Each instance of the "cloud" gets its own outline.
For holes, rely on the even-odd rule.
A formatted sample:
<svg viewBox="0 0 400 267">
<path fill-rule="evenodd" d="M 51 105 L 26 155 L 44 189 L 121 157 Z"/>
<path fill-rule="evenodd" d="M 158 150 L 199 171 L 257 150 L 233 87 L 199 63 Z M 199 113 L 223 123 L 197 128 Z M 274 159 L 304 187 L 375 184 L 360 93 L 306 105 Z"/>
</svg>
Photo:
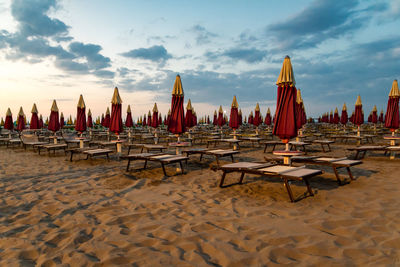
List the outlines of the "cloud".
<svg viewBox="0 0 400 267">
<path fill-rule="evenodd" d="M 159 46 L 156 45 L 148 48 L 144 48 L 134 49 L 129 51 L 121 54 L 123 56 L 129 58 L 135 58 L 153 61 L 154 62 L 160 62 L 165 61 L 173 57 L 167 52 L 167 51 L 164 46 L 161 45 Z"/>
<path fill-rule="evenodd" d="M 19 28 L 22 35 L 27 36 L 41 36 L 46 37 L 60 35 L 66 35 L 68 32 L 68 26 L 60 20 L 51 18 L 46 15 L 52 7 L 54 10 L 57 6 L 57 2 L 54 0 L 13 0 L 11 6 L 11 11 L 13 16 L 19 23 Z"/>
<path fill-rule="evenodd" d="M 111 62 L 110 58 L 102 56 L 102 55 L 98 53 L 102 50 L 102 47 L 98 45 L 92 44 L 84 44 L 80 42 L 74 42 L 69 45 L 69 50 L 79 57 L 85 58 L 90 69 L 93 69 L 97 70 L 105 68 L 111 66 L 110 62 Z"/>
<path fill-rule="evenodd" d="M 188 30 L 196 34 L 196 44 L 198 45 L 202 45 L 210 43 L 212 38 L 217 37 L 218 35 L 207 30 L 202 26 L 198 24 L 195 25 Z"/>
<path fill-rule="evenodd" d="M 319 1 L 313 2 L 303 10 L 285 21 L 273 24 L 266 27 L 266 34 L 272 37 L 276 45 L 282 49 L 303 49 L 315 47 L 319 44 L 327 40 L 336 38 L 353 33 L 358 30 L 364 27 L 371 18 L 372 13 L 376 12 L 380 12 L 386 9 L 386 5 L 373 5 L 361 10 L 357 9 L 359 4 L 357 0 L 339 1 L 325 0 Z"/>
<path fill-rule="evenodd" d="M 236 47 L 228 49 L 224 50 L 214 51 L 209 51 L 204 54 L 205 57 L 210 61 L 218 61 L 222 58 L 220 57 L 225 57 L 234 60 L 240 60 L 249 63 L 256 63 L 261 61 L 266 57 L 267 53 L 267 51 L 254 48 L 246 48 Z"/>
</svg>

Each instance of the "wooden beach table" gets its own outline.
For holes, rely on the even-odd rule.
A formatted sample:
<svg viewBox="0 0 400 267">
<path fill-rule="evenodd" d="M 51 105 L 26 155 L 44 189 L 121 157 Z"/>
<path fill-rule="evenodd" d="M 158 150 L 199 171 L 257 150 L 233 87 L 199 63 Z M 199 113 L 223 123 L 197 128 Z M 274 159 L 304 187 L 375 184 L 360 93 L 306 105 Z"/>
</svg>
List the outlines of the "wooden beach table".
<svg viewBox="0 0 400 267">
<path fill-rule="evenodd" d="M 282 179 L 288 194 L 291 202 L 295 202 L 295 201 L 290 185 L 289 181 L 294 180 L 300 181 L 304 181 L 307 188 L 308 193 L 312 196 L 314 195 L 309 182 L 309 179 L 315 176 L 324 173 L 320 170 L 308 169 L 303 166 L 301 167 L 295 167 L 273 164 L 275 163 L 266 163 L 244 162 L 239 162 L 223 165 L 218 169 L 223 171 L 221 178 L 219 186 L 223 188 L 231 185 L 224 185 L 224 181 L 228 173 L 237 172 L 241 173 L 241 175 L 238 184 L 242 184 L 245 174 L 252 174 L 265 176 L 270 177 L 278 177 Z"/>
<path fill-rule="evenodd" d="M 272 146 L 272 151 L 274 151 L 276 146 L 278 145 L 282 145 L 285 146 L 285 144 L 281 141 L 276 141 L 272 140 L 274 141 L 264 141 L 260 143 L 265 145 L 264 150 L 264 154 L 267 150 L 268 146 Z"/>
<path fill-rule="evenodd" d="M 297 149 L 297 147 L 301 147 L 303 148 L 303 152 L 306 153 L 307 153 L 306 148 L 306 146 L 308 146 L 312 144 L 310 143 L 299 141 L 300 142 L 295 141 L 290 141 L 289 143 L 292 149 L 294 147 L 296 151 Z"/>
</svg>

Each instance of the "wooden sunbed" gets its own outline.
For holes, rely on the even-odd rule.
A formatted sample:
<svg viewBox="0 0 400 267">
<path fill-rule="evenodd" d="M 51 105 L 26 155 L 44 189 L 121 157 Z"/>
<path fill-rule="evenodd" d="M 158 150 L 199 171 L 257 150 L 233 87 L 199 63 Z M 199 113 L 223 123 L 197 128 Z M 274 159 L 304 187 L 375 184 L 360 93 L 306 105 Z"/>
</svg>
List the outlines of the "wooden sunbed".
<svg viewBox="0 0 400 267">
<path fill-rule="evenodd" d="M 143 169 L 146 169 L 148 160 L 149 161 L 155 161 L 160 163 L 163 170 L 164 176 L 168 176 L 165 169 L 165 165 L 175 163 L 179 163 L 182 174 L 184 173 L 184 171 L 182 161 L 183 161 L 187 162 L 188 158 L 187 156 L 179 155 L 174 155 L 162 153 L 136 153 L 138 154 L 133 154 L 125 155 L 121 156 L 121 159 L 127 159 L 128 161 L 126 169 L 126 171 L 129 171 L 131 161 L 140 160 L 145 160 Z"/>
<path fill-rule="evenodd" d="M 295 201 L 290 185 L 289 181 L 292 180 L 304 181 L 307 188 L 308 193 L 312 196 L 314 195 L 309 182 L 310 178 L 323 173 L 321 170 L 308 169 L 304 167 L 292 167 L 274 164 L 275 163 L 265 163 L 243 162 L 236 163 L 228 164 L 221 166 L 219 169 L 223 171 L 219 187 L 227 187 L 227 185 L 224 185 L 224 181 L 228 173 L 237 172 L 241 173 L 241 175 L 238 184 L 242 184 L 245 174 L 253 174 L 266 176 L 273 177 L 278 177 L 282 179 L 286 188 L 288 194 L 291 202 Z"/>
<path fill-rule="evenodd" d="M 305 154 L 306 152 L 307 154 L 306 147 L 307 146 L 312 145 L 309 143 L 300 141 L 296 142 L 298 141 L 293 141 L 289 142 L 289 143 L 292 149 L 294 147 L 296 151 L 297 149 L 297 147 L 302 147 Z"/>
<path fill-rule="evenodd" d="M 265 145 L 264 150 L 264 154 L 267 150 L 268 146 L 272 146 L 272 148 L 273 146 L 272 151 L 274 151 L 276 146 L 279 145 L 286 145 L 282 142 L 280 141 L 276 141 L 272 140 L 274 141 L 266 141 L 260 142 Z"/>
<path fill-rule="evenodd" d="M 313 143 L 316 144 L 320 144 L 323 152 L 330 152 L 331 150 L 330 144 L 332 144 L 336 141 L 330 140 L 313 140 Z M 325 150 L 324 144 L 325 145 L 326 145 L 328 149 L 329 150 Z"/>
<path fill-rule="evenodd" d="M 100 148 L 98 149 L 92 149 L 83 151 L 82 153 L 87 155 L 87 158 L 85 159 L 89 159 L 89 157 L 93 158 L 95 156 L 99 156 L 106 155 L 108 161 L 109 159 L 109 153 L 112 153 L 113 151 L 114 150 Z"/>
<path fill-rule="evenodd" d="M 203 156 L 203 155 L 207 155 L 215 157 L 217 165 L 218 167 L 220 164 L 219 159 L 222 157 L 231 157 L 232 162 L 234 162 L 234 160 L 233 155 L 236 154 L 240 153 L 240 152 L 236 150 L 216 149 L 196 148 L 189 148 L 191 149 L 186 149 L 183 151 L 188 157 L 192 154 L 200 154 L 200 161 L 202 160 Z"/>
<path fill-rule="evenodd" d="M 347 150 L 352 151 L 356 151 L 355 157 L 353 158 L 358 159 L 359 155 L 361 159 L 365 157 L 367 152 L 370 151 L 384 151 L 386 154 L 387 148 L 389 146 L 381 145 L 363 145 L 365 146 L 360 146 L 349 148 L 347 148 Z"/>
<path fill-rule="evenodd" d="M 240 147 L 240 142 L 242 142 L 242 140 L 236 139 L 230 138 L 232 139 L 221 139 L 217 138 L 219 139 L 208 139 L 207 142 L 207 147 L 208 149 L 209 145 L 213 143 L 215 148 L 217 144 L 222 143 L 227 143 L 231 146 L 233 144 L 238 145 L 236 146 Z"/>
<path fill-rule="evenodd" d="M 41 145 L 49 144 L 48 142 L 44 142 L 40 141 L 39 140 L 38 136 L 31 134 L 22 134 L 20 137 L 22 144 L 25 150 L 26 150 L 27 147 L 30 146 L 34 148 Z"/>
<path fill-rule="evenodd" d="M 64 153 L 66 153 L 66 150 L 68 146 L 67 144 L 53 144 L 45 143 L 47 144 L 35 145 L 34 146 L 36 149 L 37 147 L 38 153 L 40 156 L 41 149 L 47 149 L 47 150 L 50 155 L 50 151 L 53 150 L 53 154 L 55 154 L 55 151 L 58 150 L 64 150 Z"/>
<path fill-rule="evenodd" d="M 130 150 L 133 148 L 141 148 L 140 154 L 141 152 L 142 154 L 145 149 L 147 152 L 156 151 L 163 152 L 163 151 L 168 148 L 162 145 L 148 144 L 126 144 L 125 146 L 129 147 L 128 148 L 128 154 L 130 154 Z"/>
</svg>

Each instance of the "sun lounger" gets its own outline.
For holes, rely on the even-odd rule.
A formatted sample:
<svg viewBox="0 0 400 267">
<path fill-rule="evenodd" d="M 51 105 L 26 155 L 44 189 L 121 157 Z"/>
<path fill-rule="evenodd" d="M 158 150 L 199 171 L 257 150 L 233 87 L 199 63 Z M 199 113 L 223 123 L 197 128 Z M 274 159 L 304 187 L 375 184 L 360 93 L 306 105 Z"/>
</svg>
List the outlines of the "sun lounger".
<svg viewBox="0 0 400 267">
<path fill-rule="evenodd" d="M 274 151 L 276 146 L 279 145 L 286 145 L 280 141 L 262 141 L 264 142 L 260 142 L 265 145 L 264 150 L 264 154 L 267 150 L 268 146 L 272 146 L 272 148 L 273 146 L 272 151 Z"/>
<path fill-rule="evenodd" d="M 143 153 L 144 150 L 148 151 L 146 152 L 156 151 L 163 152 L 163 151 L 168 148 L 162 145 L 148 144 L 126 144 L 126 145 L 128 148 L 128 155 L 130 154 L 130 150 L 133 148 L 141 148 L 141 152 L 139 153 Z"/>
<path fill-rule="evenodd" d="M 175 163 L 179 163 L 182 174 L 184 173 L 182 161 L 183 161 L 187 162 L 188 158 L 188 157 L 180 155 L 173 155 L 162 153 L 136 153 L 138 154 L 133 154 L 125 155 L 121 156 L 121 159 L 127 159 L 128 161 L 126 171 L 129 171 L 131 161 L 138 160 L 143 160 L 145 161 L 143 169 L 146 169 L 148 160 L 149 161 L 155 161 L 160 163 L 163 170 L 164 176 L 168 176 L 165 169 L 165 165 Z"/>
<path fill-rule="evenodd" d="M 114 150 L 106 149 L 92 149 L 88 150 L 82 151 L 82 153 L 87 155 L 87 158 L 85 159 L 89 159 L 89 157 L 93 158 L 95 156 L 99 156 L 106 155 L 108 161 L 109 159 L 109 153 L 112 153 L 113 151 Z"/>
<path fill-rule="evenodd" d="M 217 144 L 222 143 L 227 143 L 231 146 L 233 144 L 238 145 L 236 146 L 240 147 L 240 142 L 242 142 L 242 140 L 235 139 L 231 138 L 232 139 L 208 139 L 207 142 L 207 149 L 211 143 L 213 143 L 215 148 Z"/>
<path fill-rule="evenodd" d="M 379 145 L 363 145 L 365 146 L 360 146 L 351 148 L 347 148 L 347 150 L 352 151 L 356 151 L 356 153 L 354 159 L 358 159 L 359 154 L 360 155 L 360 159 L 363 159 L 368 151 L 384 151 L 386 154 L 387 148 L 389 146 Z"/>
<path fill-rule="evenodd" d="M 20 138 L 23 146 L 26 151 L 27 146 L 30 146 L 34 148 L 41 145 L 49 144 L 48 142 L 44 142 L 40 141 L 39 140 L 38 136 L 37 136 L 33 134 L 21 134 Z"/>
<path fill-rule="evenodd" d="M 200 154 L 200 162 L 202 159 L 204 154 L 205 155 L 209 155 L 215 157 L 217 165 L 219 166 L 220 165 L 219 160 L 222 157 L 231 157 L 232 163 L 234 160 L 233 155 L 236 154 L 240 153 L 239 151 L 235 150 L 214 149 L 199 148 L 193 148 L 189 149 L 186 149 L 182 152 L 185 153 L 188 157 L 192 154 Z"/>
<path fill-rule="evenodd" d="M 260 141 L 263 139 L 259 137 L 241 136 L 243 137 L 240 137 L 240 140 L 247 141 L 251 142 L 252 146 L 253 148 L 255 143 L 257 143 L 258 146 L 260 146 Z"/>
<path fill-rule="evenodd" d="M 278 177 L 282 179 L 287 190 L 291 202 L 295 201 L 290 185 L 289 181 L 294 180 L 302 181 L 306 184 L 308 193 L 313 197 L 313 192 L 310 185 L 309 180 L 310 178 L 323 173 L 321 170 L 308 169 L 304 167 L 293 167 L 268 163 L 240 162 L 236 163 L 228 164 L 221 166 L 219 169 L 223 171 L 219 187 L 228 187 L 224 183 L 225 178 L 228 173 L 237 172 L 241 173 L 241 175 L 238 184 L 242 184 L 245 174 L 253 174 L 271 177 Z"/>
<path fill-rule="evenodd" d="M 46 143 L 48 144 L 34 145 L 34 147 L 38 149 L 38 154 L 40 155 L 41 148 L 42 149 L 47 149 L 47 150 L 50 155 L 50 151 L 53 150 L 53 154 L 55 154 L 55 151 L 58 150 L 64 150 L 64 153 L 66 153 L 66 148 L 69 146 L 66 144 L 52 144 Z"/>
<path fill-rule="evenodd" d="M 73 155 L 76 154 L 81 154 L 85 151 L 92 150 L 96 150 L 99 148 L 87 147 L 81 148 L 77 147 L 79 148 L 68 148 L 66 149 L 66 153 L 70 152 L 70 160 L 72 163 L 73 157 Z"/>
<path fill-rule="evenodd" d="M 311 165 L 317 165 L 328 166 L 332 167 L 336 178 L 339 185 L 342 185 L 343 183 L 337 170 L 341 168 L 346 168 L 350 179 L 355 180 L 350 168 L 351 167 L 362 164 L 362 161 L 358 160 L 352 160 L 345 158 L 320 157 L 316 156 L 296 156 L 291 158 L 293 164 L 294 162 Z M 273 158 L 269 158 L 263 157 L 268 161 L 272 160 L 278 162 L 283 162 L 283 158 L 277 157 Z"/>
<path fill-rule="evenodd" d="M 300 142 L 292 141 L 290 142 L 289 143 L 292 149 L 294 147 L 295 149 L 293 150 L 297 150 L 297 147 L 302 147 L 305 154 L 306 152 L 307 154 L 306 147 L 307 146 L 311 145 L 310 143 L 304 142 L 298 141 Z"/>
<path fill-rule="evenodd" d="M 331 150 L 330 144 L 332 144 L 335 142 L 332 140 L 314 140 L 313 143 L 316 144 L 320 144 L 323 152 L 330 152 Z M 325 150 L 324 144 L 325 145 L 326 145 L 328 149 L 329 150 Z"/>
</svg>

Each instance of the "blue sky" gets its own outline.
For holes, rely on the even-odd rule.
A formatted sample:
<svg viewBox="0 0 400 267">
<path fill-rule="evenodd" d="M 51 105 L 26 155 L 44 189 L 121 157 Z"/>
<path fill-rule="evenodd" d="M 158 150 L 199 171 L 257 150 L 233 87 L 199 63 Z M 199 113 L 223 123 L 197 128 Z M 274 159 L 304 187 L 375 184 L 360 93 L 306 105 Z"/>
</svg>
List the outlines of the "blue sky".
<svg viewBox="0 0 400 267">
<path fill-rule="evenodd" d="M 175 75 L 179 73 L 182 79 L 186 101 L 190 98 L 198 115 L 211 114 L 220 104 L 228 111 L 234 94 L 238 97 L 239 107 L 247 114 L 259 101 L 262 114 L 270 107 L 274 111 L 276 99 L 276 81 L 285 54 L 291 56 L 297 85 L 302 91 L 307 113 L 312 116 L 341 107 L 345 101 L 351 111 L 358 94 L 361 95 L 366 115 L 376 104 L 379 110 L 385 108 L 392 81 L 400 77 L 400 34 L 398 29 L 400 10 L 400 0 L 364 1 L 305 1 L 156 1 L 88 0 L 84 1 L 66 0 L 0 0 L 0 117 L 10 107 L 15 115 L 21 106 L 29 113 L 34 101 L 38 106 L 39 112 L 46 116 L 50 113 L 51 102 L 54 97 L 64 115 L 75 114 L 79 94 L 83 94 L 87 106 L 97 116 L 104 112 L 111 99 L 114 86 L 119 87 L 124 106 L 131 105 L 135 117 L 148 112 L 156 101 L 162 114 L 168 111 Z"/>
</svg>

